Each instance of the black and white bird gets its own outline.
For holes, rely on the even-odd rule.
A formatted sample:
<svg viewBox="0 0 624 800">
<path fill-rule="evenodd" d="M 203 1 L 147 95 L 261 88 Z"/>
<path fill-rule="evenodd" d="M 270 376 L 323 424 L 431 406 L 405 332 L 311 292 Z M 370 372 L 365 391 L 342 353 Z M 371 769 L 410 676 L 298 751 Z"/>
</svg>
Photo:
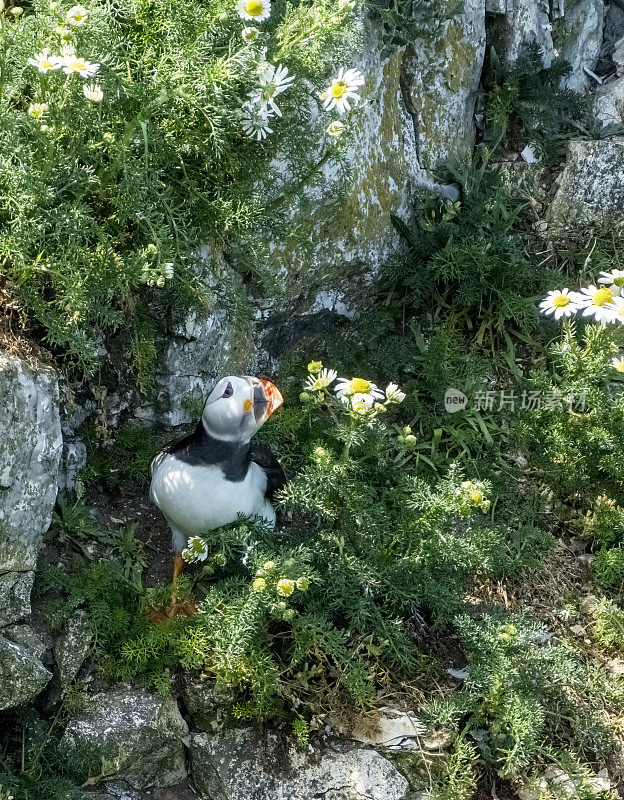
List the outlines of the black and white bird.
<svg viewBox="0 0 624 800">
<path fill-rule="evenodd" d="M 275 511 L 270 500 L 275 491 L 285 483 L 285 477 L 280 464 L 268 448 L 251 444 L 251 438 L 283 401 L 281 394 L 275 385 L 268 381 L 249 376 L 228 376 L 218 382 L 206 400 L 201 419 L 194 432 L 177 443 L 166 448 L 155 457 L 151 466 L 150 498 L 162 511 L 171 529 L 174 554 L 174 583 L 183 567 L 182 550 L 186 547 L 188 539 L 237 520 L 239 515 L 262 518 L 275 525 Z"/>
</svg>

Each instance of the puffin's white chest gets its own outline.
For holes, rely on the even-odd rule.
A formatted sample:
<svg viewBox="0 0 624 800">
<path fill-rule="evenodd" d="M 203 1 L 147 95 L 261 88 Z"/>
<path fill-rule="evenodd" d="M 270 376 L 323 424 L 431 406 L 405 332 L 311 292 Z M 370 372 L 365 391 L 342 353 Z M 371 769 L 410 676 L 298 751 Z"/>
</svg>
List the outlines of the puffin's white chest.
<svg viewBox="0 0 624 800">
<path fill-rule="evenodd" d="M 194 535 L 199 535 L 217 527 L 236 521 L 238 515 L 266 517 L 269 522 L 275 521 L 275 511 L 265 498 L 267 475 L 256 463 L 251 463 L 244 479 L 237 482 L 227 480 L 221 469 L 215 465 L 203 466 L 189 465 L 170 453 L 154 465 L 150 494 L 152 500 L 161 510 L 167 519 L 174 533 L 174 546 L 187 543 L 180 541 Z"/>
</svg>

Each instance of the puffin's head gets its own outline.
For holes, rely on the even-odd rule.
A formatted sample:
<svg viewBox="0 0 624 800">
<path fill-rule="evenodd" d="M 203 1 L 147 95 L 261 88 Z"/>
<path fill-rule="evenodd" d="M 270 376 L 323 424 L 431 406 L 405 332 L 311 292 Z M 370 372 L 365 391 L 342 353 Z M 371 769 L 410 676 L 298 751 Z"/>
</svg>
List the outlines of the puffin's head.
<svg viewBox="0 0 624 800">
<path fill-rule="evenodd" d="M 283 402 L 282 395 L 275 385 L 268 381 L 249 376 L 226 376 L 218 382 L 206 400 L 202 415 L 202 423 L 207 433 L 218 440 L 244 443 L 249 441 L 266 420 Z"/>
</svg>

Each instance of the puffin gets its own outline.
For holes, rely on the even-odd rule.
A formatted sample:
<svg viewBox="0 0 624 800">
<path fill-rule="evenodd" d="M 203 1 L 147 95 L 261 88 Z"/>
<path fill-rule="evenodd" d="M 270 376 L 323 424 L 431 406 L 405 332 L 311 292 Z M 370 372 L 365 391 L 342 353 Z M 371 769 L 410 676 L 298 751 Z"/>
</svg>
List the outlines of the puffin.
<svg viewBox="0 0 624 800">
<path fill-rule="evenodd" d="M 201 418 L 192 434 L 161 450 L 151 462 L 150 500 L 161 510 L 171 529 L 174 558 L 173 579 L 174 585 L 183 569 L 182 551 L 187 545 L 188 539 L 237 520 L 240 515 L 262 519 L 274 528 L 276 517 L 271 501 L 273 495 L 285 482 L 285 476 L 281 466 L 269 448 L 251 443 L 251 438 L 284 401 L 279 389 L 269 381 L 250 376 L 228 376 L 219 380 L 205 401 Z"/>
</svg>

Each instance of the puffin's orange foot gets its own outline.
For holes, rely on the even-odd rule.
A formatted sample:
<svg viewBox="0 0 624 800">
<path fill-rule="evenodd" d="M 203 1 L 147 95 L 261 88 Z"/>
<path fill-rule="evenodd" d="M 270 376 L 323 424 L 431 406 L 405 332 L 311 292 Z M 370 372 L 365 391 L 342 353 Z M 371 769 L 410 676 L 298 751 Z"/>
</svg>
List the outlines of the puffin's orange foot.
<svg viewBox="0 0 624 800">
<path fill-rule="evenodd" d="M 179 600 L 174 598 L 171 604 L 165 613 L 166 613 L 167 618 L 172 619 L 178 616 L 192 616 L 197 612 L 197 608 L 193 600 Z"/>
<path fill-rule="evenodd" d="M 178 617 L 187 616 L 191 616 L 197 612 L 197 608 L 195 604 L 192 600 L 183 600 L 173 599 L 170 605 L 164 609 L 150 609 L 147 613 L 147 618 L 150 623 L 155 624 L 166 624 Z"/>
</svg>

